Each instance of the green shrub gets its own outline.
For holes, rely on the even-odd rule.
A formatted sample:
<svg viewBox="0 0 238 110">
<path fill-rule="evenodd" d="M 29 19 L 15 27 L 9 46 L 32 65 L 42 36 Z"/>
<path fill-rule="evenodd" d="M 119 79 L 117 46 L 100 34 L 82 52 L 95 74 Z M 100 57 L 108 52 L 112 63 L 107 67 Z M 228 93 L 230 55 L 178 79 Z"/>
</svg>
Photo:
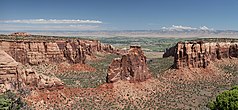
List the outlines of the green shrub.
<svg viewBox="0 0 238 110">
<path fill-rule="evenodd" d="M 21 98 L 17 96 L 15 96 L 17 95 L 11 92 L 12 91 L 8 91 L 0 95 L 0 110 L 14 110 L 25 109 L 29 109 L 25 102 L 22 101 L 22 98 Z"/>
<path fill-rule="evenodd" d="M 238 86 L 234 86 L 232 89 L 225 91 L 217 96 L 215 101 L 209 102 L 208 107 L 212 110 L 237 110 L 238 108 Z"/>
</svg>

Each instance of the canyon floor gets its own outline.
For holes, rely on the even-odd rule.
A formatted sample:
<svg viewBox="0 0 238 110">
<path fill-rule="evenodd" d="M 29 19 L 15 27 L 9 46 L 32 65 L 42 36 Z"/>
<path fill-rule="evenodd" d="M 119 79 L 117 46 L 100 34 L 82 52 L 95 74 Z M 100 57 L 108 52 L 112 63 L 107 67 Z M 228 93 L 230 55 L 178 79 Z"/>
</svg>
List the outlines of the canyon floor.
<svg viewBox="0 0 238 110">
<path fill-rule="evenodd" d="M 173 58 L 152 58 L 152 61 L 148 63 L 150 69 L 153 74 L 152 78 L 146 81 L 137 83 L 131 83 L 123 81 L 107 84 L 105 81 L 107 67 L 112 59 L 119 56 L 108 54 L 101 55 L 103 56 L 99 56 L 99 60 L 86 61 L 87 68 L 83 72 L 71 71 L 72 72 L 67 71 L 62 73 L 55 73 L 55 75 L 64 81 L 66 85 L 64 89 L 56 91 L 32 91 L 30 95 L 26 96 L 25 99 L 33 108 L 38 109 L 110 109 L 180 109 L 208 109 L 207 105 L 209 101 L 214 100 L 215 96 L 223 91 L 228 89 L 232 86 L 238 84 L 237 79 L 238 81 L 237 70 L 238 68 L 237 63 L 238 59 L 226 59 L 221 61 L 217 61 L 205 69 L 183 69 L 177 70 L 170 68 L 173 63 Z M 52 65 L 42 65 L 38 67 L 46 71 L 48 68 L 52 73 Z"/>
</svg>

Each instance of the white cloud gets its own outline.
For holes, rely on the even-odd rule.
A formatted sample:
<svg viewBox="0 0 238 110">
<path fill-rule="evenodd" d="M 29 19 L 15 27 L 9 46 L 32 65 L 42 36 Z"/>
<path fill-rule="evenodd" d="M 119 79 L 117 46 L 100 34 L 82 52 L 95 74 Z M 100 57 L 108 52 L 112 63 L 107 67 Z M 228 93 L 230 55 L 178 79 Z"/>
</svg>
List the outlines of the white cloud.
<svg viewBox="0 0 238 110">
<path fill-rule="evenodd" d="M 198 28 L 186 26 L 177 25 L 179 26 L 175 25 L 170 26 L 172 27 L 162 27 L 161 29 L 163 30 L 176 31 L 191 30 L 213 30 L 213 28 L 209 28 L 206 26 L 202 26 Z"/>
<path fill-rule="evenodd" d="M 41 30 L 45 31 L 50 30 L 63 30 L 68 31 L 66 30 L 72 31 L 87 30 L 99 30 L 100 28 L 100 26 L 98 25 L 22 25 L 6 24 L 2 24 L 4 25 L 0 25 L 0 30 L 3 31 L 17 31 L 32 30 Z"/>
<path fill-rule="evenodd" d="M 71 19 L 65 19 L 61 20 L 53 19 L 47 19 L 49 20 L 45 19 L 27 19 L 23 20 L 0 20 L 0 23 L 18 23 L 33 24 L 91 24 L 89 23 L 94 24 L 101 24 L 102 22 L 103 21 L 95 20 L 87 20 Z"/>
</svg>

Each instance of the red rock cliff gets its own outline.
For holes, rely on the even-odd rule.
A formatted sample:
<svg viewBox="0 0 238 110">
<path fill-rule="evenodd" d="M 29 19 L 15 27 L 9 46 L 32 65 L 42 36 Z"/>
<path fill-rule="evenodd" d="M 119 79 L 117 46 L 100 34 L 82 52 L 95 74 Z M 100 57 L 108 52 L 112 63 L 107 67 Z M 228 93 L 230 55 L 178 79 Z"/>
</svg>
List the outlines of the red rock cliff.
<svg viewBox="0 0 238 110">
<path fill-rule="evenodd" d="M 102 44 L 98 41 L 94 40 L 53 40 L 49 41 L 43 40 L 31 40 L 33 41 L 27 40 L 20 40 L 16 41 L 10 40 L 9 41 L 5 40 L 1 40 L 0 43 L 0 49 L 5 51 L 6 52 L 18 62 L 21 62 L 22 64 L 26 64 L 28 63 L 34 65 L 35 65 L 46 62 L 54 62 L 58 63 L 61 62 L 66 61 L 70 63 L 84 63 L 86 58 L 86 55 L 92 55 L 93 52 L 103 52 L 114 53 L 114 48 L 110 45 Z"/>
<path fill-rule="evenodd" d="M 140 46 L 130 46 L 130 49 L 127 54 L 123 55 L 122 58 L 117 58 L 113 60 L 109 67 L 107 77 L 107 82 L 115 82 L 119 80 L 127 80 L 131 82 L 143 81 L 149 78 L 150 77 L 150 73 L 148 67 L 147 68 L 146 58 L 144 55 L 143 51 L 142 51 Z"/>
<path fill-rule="evenodd" d="M 0 89 L 0 93 L 5 91 L 8 90 L 17 90 L 22 88 L 41 89 L 48 89 L 63 88 L 63 82 L 61 82 L 58 78 L 54 77 L 50 77 L 43 75 L 38 74 L 30 68 L 27 69 L 22 66 L 17 62 L 10 56 L 5 52 L 1 50 L 0 51 Z"/>
<path fill-rule="evenodd" d="M 234 57 L 237 58 L 238 56 L 238 43 L 224 42 L 205 42 L 207 43 L 200 41 L 193 41 L 191 42 L 180 42 L 175 46 L 174 59 L 174 66 L 177 68 L 182 68 L 186 67 L 193 68 L 204 68 L 208 66 L 211 61 L 218 60 L 224 58 L 230 58 Z"/>
</svg>

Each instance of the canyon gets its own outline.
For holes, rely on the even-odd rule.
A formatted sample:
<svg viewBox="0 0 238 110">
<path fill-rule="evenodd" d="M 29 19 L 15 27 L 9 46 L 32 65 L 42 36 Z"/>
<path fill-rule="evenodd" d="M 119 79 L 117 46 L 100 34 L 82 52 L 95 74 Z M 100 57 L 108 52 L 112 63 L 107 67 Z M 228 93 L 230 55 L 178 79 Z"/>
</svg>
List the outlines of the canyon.
<svg viewBox="0 0 238 110">
<path fill-rule="evenodd" d="M 191 40 L 180 42 L 174 41 L 175 46 L 167 49 L 163 56 L 165 58 L 155 57 L 156 54 L 150 55 L 150 51 L 143 45 L 138 45 L 131 43 L 126 45 L 129 49 L 120 50 L 108 44 L 104 44 L 97 40 L 51 36 L 32 35 L 26 36 L 12 34 L 0 37 L 0 93 L 5 93 L 9 90 L 17 94 L 34 109 L 124 109 L 128 106 L 136 108 L 163 109 L 198 109 L 196 108 L 205 109 L 206 104 L 209 100 L 223 89 L 237 83 L 237 77 L 229 73 L 230 72 L 237 72 L 238 43 L 232 41 L 223 41 Z M 229 68 L 227 73 L 224 68 Z M 153 41 L 155 39 L 150 39 L 149 42 Z M 159 42 L 155 40 L 154 44 Z M 115 38 L 110 41 L 114 42 Z M 163 39 L 161 42 L 167 41 Z"/>
<path fill-rule="evenodd" d="M 112 54 L 119 54 L 115 48 L 108 44 L 103 44 L 96 40 L 67 39 L 66 38 L 62 39 L 38 39 L 36 38 L 34 39 L 26 38 L 30 36 L 30 34 L 24 33 L 26 39 L 19 39 L 17 40 L 12 38 L 13 37 L 21 36 L 21 33 L 15 33 L 10 35 L 11 39 L 0 39 L 0 88 L 1 88 L 0 92 L 3 92 L 9 90 L 15 91 L 16 90 L 29 88 L 30 89 L 46 89 L 50 90 L 57 89 L 55 90 L 64 88 L 64 84 L 61 80 L 54 76 L 47 76 L 43 74 L 39 74 L 30 66 L 45 64 L 52 64 L 56 65 L 65 62 L 69 64 L 69 67 L 72 64 L 85 64 L 86 57 L 95 57 L 94 52 L 102 52 Z M 3 37 L 8 37 L 7 35 Z"/>
</svg>

